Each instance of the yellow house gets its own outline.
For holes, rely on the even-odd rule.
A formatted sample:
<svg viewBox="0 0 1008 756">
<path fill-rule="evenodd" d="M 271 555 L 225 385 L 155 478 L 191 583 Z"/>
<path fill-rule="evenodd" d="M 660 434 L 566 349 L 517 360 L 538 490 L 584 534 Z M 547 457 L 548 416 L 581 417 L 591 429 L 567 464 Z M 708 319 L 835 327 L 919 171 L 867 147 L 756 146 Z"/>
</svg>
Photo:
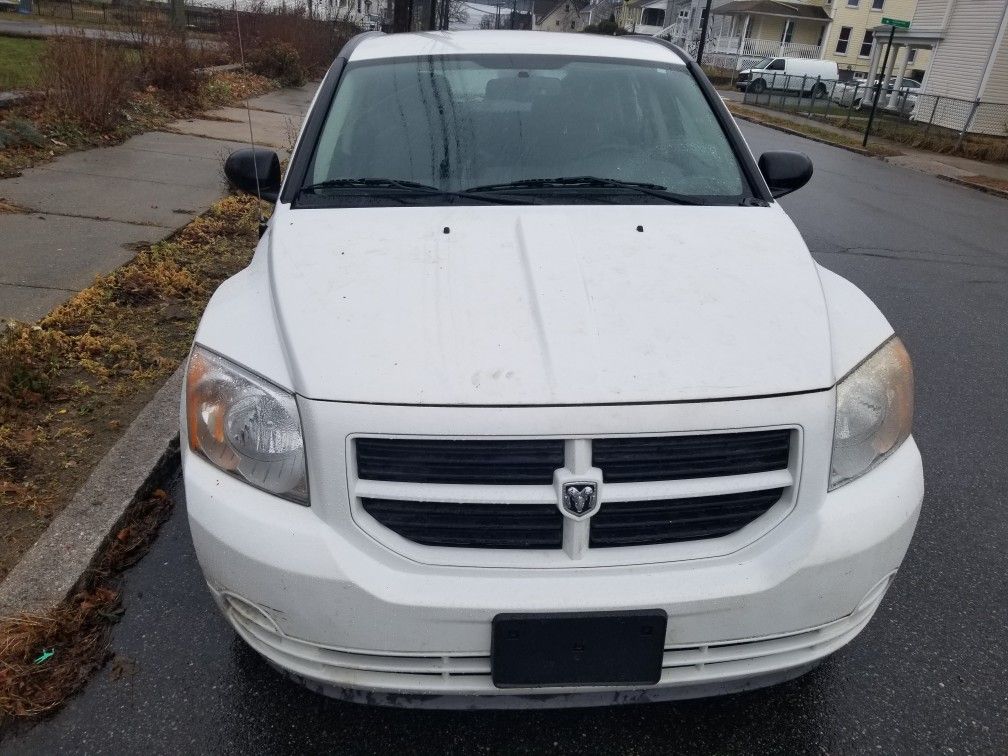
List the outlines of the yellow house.
<svg viewBox="0 0 1008 756">
<path fill-rule="evenodd" d="M 869 70 L 875 28 L 879 26 L 883 17 L 907 20 L 913 19 L 918 0 L 833 0 L 831 9 L 832 21 L 822 51 L 822 58 L 836 61 L 842 77 L 864 78 Z M 906 63 L 906 75 L 921 82 L 927 67 L 929 51 L 925 49 L 913 49 Z M 878 39 L 878 43 L 884 43 L 886 39 Z"/>
<path fill-rule="evenodd" d="M 712 8 L 712 14 L 725 20 L 719 26 L 719 32 L 708 46 L 710 52 L 736 57 L 739 69 L 765 57 L 786 57 L 819 58 L 830 20 L 827 10 L 820 2 L 785 2 L 781 0 L 732 0 Z"/>
</svg>

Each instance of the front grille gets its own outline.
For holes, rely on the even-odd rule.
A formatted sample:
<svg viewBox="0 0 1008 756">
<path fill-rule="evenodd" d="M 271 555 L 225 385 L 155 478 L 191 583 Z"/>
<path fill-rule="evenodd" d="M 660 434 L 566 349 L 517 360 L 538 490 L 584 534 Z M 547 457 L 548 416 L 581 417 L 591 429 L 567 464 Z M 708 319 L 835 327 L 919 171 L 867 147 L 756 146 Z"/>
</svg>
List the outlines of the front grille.
<svg viewBox="0 0 1008 756">
<path fill-rule="evenodd" d="M 362 479 L 418 483 L 493 484 L 552 484 L 553 471 L 564 465 L 564 445 L 562 440 L 452 440 L 361 438 L 356 441 L 357 476 Z"/>
<path fill-rule="evenodd" d="M 386 527 L 407 539 L 424 545 L 459 547 L 509 549 L 541 549 L 560 548 L 562 540 L 562 516 L 554 504 L 460 504 L 363 498 L 361 502 L 364 510 Z"/>
<path fill-rule="evenodd" d="M 741 529 L 765 513 L 780 499 L 783 489 L 669 500 L 607 502 L 591 520 L 590 547 L 614 547 L 634 545 L 662 544 L 722 537 Z"/>
<path fill-rule="evenodd" d="M 631 437 L 600 439 L 593 441 L 593 464 L 602 470 L 604 483 L 666 481 L 761 472 L 783 469 L 788 465 L 790 430 L 781 430 L 682 436 L 648 437 Z"/>
<path fill-rule="evenodd" d="M 791 468 L 793 428 L 780 429 L 684 435 L 512 440 L 387 438 L 363 437 L 353 440 L 356 469 L 351 481 L 353 500 L 370 517 L 361 525 L 366 529 L 375 522 L 413 543 L 429 546 L 508 550 L 566 550 L 573 560 L 586 550 L 702 541 L 728 537 L 767 514 L 779 502 L 793 500 L 798 471 Z M 588 518 L 575 521 L 562 515 L 553 481 L 556 471 L 570 480 L 589 480 L 602 471 L 598 510 Z M 775 508 L 781 516 L 788 507 Z"/>
</svg>

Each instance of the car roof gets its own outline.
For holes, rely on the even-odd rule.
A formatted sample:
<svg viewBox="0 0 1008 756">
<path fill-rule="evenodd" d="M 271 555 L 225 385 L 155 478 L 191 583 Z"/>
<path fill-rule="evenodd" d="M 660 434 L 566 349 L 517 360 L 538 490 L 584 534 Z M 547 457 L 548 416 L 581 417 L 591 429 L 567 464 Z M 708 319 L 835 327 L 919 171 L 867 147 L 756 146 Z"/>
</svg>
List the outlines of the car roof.
<svg viewBox="0 0 1008 756">
<path fill-rule="evenodd" d="M 350 55 L 350 62 L 400 57 L 490 54 L 540 54 L 616 58 L 678 64 L 684 64 L 684 60 L 670 48 L 641 37 L 621 37 L 581 33 L 547 33 L 535 31 L 512 31 L 473 30 L 450 32 L 426 32 L 374 35 L 361 39 Z"/>
</svg>

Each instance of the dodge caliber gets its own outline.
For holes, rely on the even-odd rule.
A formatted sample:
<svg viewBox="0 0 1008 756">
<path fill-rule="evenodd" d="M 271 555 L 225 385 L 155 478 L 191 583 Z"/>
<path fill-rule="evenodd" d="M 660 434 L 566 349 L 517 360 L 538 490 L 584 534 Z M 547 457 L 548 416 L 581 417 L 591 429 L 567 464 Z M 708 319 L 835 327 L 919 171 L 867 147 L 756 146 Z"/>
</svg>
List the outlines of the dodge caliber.
<svg viewBox="0 0 1008 756">
<path fill-rule="evenodd" d="M 923 498 L 921 457 L 911 435 L 913 380 L 909 355 L 885 318 L 857 287 L 817 264 L 776 198 L 809 182 L 813 166 L 800 152 L 766 152 L 756 159 L 701 70 L 678 48 L 649 38 L 478 31 L 356 36 L 340 53 L 318 89 L 282 179 L 278 155 L 258 147 L 230 156 L 225 171 L 235 186 L 276 203 L 250 265 L 219 288 L 206 309 L 188 361 L 182 412 L 184 482 L 194 546 L 214 600 L 241 638 L 278 670 L 324 694 L 379 704 L 450 707 L 595 705 L 703 696 L 777 683 L 804 673 L 858 635 L 880 605 L 909 546 Z"/>
</svg>

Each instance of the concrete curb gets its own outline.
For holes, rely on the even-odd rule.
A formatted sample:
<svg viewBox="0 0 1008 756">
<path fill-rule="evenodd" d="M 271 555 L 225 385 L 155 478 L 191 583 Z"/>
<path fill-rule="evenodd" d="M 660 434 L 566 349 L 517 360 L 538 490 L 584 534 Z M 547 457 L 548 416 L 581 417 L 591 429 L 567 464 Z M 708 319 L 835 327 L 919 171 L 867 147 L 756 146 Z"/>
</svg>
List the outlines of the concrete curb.
<svg viewBox="0 0 1008 756">
<path fill-rule="evenodd" d="M 962 178 L 944 175 L 939 174 L 937 177 L 946 181 L 980 191 L 984 193 L 1004 199 L 1008 199 L 1008 191 L 971 182 Z"/>
<path fill-rule="evenodd" d="M 100 461 L 88 479 L 65 508 L 0 584 L 0 616 L 8 616 L 23 612 L 39 612 L 56 607 L 70 594 L 91 565 L 97 553 L 109 535 L 117 530 L 128 508 L 136 499 L 147 495 L 164 472 L 178 457 L 179 400 L 182 388 L 184 365 L 178 368 L 129 426 L 123 435 Z"/>
</svg>

